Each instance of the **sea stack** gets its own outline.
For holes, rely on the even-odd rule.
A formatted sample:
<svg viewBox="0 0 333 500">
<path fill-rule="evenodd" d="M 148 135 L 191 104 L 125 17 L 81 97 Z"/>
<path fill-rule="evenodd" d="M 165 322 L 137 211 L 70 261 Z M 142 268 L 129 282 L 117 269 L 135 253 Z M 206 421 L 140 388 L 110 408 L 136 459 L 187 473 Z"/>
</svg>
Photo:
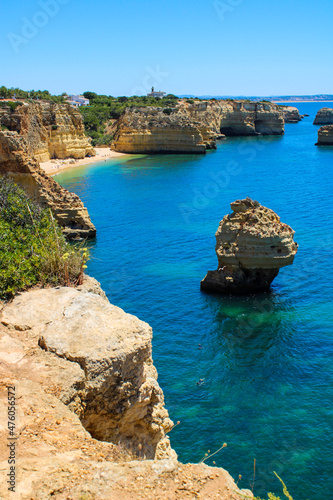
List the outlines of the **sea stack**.
<svg viewBox="0 0 333 500">
<path fill-rule="evenodd" d="M 231 204 L 232 214 L 225 215 L 220 223 L 216 235 L 216 252 L 218 260 L 218 269 L 214 271 L 208 271 L 207 275 L 201 282 L 201 290 L 229 294 L 244 294 L 268 291 L 273 280 L 277 275 L 280 268 L 292 264 L 299 245 L 293 240 L 294 232 L 290 226 L 281 222 L 279 216 L 272 210 L 263 206 L 259 202 L 248 198 L 241 200 L 237 200 Z"/>
<path fill-rule="evenodd" d="M 329 125 L 333 124 L 333 109 L 331 108 L 321 108 L 317 113 L 315 119 L 313 123 L 315 125 Z"/>
<path fill-rule="evenodd" d="M 319 128 L 318 133 L 318 141 L 316 145 L 332 146 L 333 144 L 333 125 L 327 125 Z"/>
</svg>

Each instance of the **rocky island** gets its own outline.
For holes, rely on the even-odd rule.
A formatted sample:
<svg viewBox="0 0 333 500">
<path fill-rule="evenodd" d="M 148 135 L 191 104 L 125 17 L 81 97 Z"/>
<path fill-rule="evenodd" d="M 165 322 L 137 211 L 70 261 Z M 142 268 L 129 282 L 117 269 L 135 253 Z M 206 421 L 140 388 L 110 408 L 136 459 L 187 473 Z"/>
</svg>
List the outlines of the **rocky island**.
<svg viewBox="0 0 333 500">
<path fill-rule="evenodd" d="M 232 213 L 225 216 L 222 220 L 216 233 L 216 252 L 218 260 L 218 269 L 214 271 L 209 271 L 201 283 L 201 290 L 223 293 L 245 294 L 250 293 L 268 291 L 273 280 L 277 275 L 280 268 L 292 264 L 298 248 L 298 244 L 293 241 L 294 232 L 290 226 L 281 222 L 277 214 L 272 210 L 261 205 L 256 201 L 247 198 L 242 200 L 237 200 L 231 204 Z"/>
<path fill-rule="evenodd" d="M 329 146 L 333 145 L 333 125 L 327 125 L 319 128 L 318 133 L 318 141 L 315 145 L 325 145 Z"/>
<path fill-rule="evenodd" d="M 314 121 L 314 125 L 329 125 L 333 124 L 333 109 L 325 107 L 326 108 L 321 108 L 317 113 Z"/>
</svg>

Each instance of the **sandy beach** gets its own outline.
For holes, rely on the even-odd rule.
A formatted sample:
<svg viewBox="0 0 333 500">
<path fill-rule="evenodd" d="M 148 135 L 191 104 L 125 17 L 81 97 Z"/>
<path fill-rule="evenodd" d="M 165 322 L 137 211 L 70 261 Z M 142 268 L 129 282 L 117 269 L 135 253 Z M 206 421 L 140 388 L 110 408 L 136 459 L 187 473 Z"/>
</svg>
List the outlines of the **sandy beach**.
<svg viewBox="0 0 333 500">
<path fill-rule="evenodd" d="M 125 153 L 120 153 L 113 151 L 109 148 L 95 148 L 96 156 L 83 158 L 84 159 L 72 159 L 74 158 L 50 160 L 49 161 L 40 163 L 41 168 L 48 174 L 52 176 L 63 170 L 71 168 L 75 168 L 80 166 L 103 161 L 106 161 L 111 158 L 117 158 L 115 157 L 125 156 Z"/>
</svg>

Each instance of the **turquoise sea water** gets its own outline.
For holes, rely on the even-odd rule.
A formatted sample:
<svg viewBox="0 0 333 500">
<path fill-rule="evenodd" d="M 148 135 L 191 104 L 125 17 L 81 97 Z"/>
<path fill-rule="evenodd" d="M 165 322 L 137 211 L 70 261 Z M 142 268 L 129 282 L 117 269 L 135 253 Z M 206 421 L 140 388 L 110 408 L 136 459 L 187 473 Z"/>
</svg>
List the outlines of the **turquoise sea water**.
<svg viewBox="0 0 333 500">
<path fill-rule="evenodd" d="M 100 281 L 111 302 L 146 321 L 154 328 L 153 355 L 171 418 L 182 423 L 169 434 L 181 462 L 200 460 L 209 449 L 213 453 L 225 442 L 229 445 L 206 463 L 226 468 L 236 480 L 241 473 L 240 487 L 248 488 L 253 479 L 253 461 L 256 457 L 255 494 L 263 496 L 269 490 L 282 495 L 280 484 L 273 474 L 274 470 L 284 479 L 295 500 L 318 500 L 333 498 L 333 452 L 332 445 L 333 411 L 333 310 L 331 300 L 333 284 L 332 259 L 332 234 L 333 216 L 332 187 L 333 147 L 315 147 L 318 127 L 312 125 L 316 111 L 329 103 L 305 103 L 299 105 L 300 111 L 311 115 L 298 124 L 287 124 L 285 137 L 229 138 L 220 142 L 218 149 L 203 156 L 187 155 L 137 156 L 122 158 L 56 175 L 56 180 L 83 199 L 97 228 L 98 238 L 91 244 L 92 256 L 88 272 Z M 200 291 L 200 281 L 208 270 L 216 269 L 215 232 L 222 217 L 230 211 L 230 201 L 249 196 L 277 212 L 281 219 L 293 227 L 299 250 L 293 265 L 282 269 L 274 282 L 272 293 L 243 297 L 208 295 Z"/>
</svg>

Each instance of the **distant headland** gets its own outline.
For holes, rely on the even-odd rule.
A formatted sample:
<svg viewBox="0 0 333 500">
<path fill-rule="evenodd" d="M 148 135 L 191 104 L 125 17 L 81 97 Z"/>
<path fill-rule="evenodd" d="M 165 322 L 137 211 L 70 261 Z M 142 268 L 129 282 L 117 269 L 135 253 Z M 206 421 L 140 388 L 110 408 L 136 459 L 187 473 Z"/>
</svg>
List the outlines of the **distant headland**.
<svg viewBox="0 0 333 500">
<path fill-rule="evenodd" d="M 192 98 L 196 97 L 202 99 L 231 99 L 240 100 L 245 99 L 250 100 L 255 102 L 259 102 L 263 100 L 267 100 L 273 102 L 320 102 L 333 101 L 333 94 L 327 94 L 305 95 L 294 95 L 272 96 L 245 96 L 217 95 L 207 95 L 197 96 L 186 94 L 178 97 L 185 98 Z"/>
</svg>

